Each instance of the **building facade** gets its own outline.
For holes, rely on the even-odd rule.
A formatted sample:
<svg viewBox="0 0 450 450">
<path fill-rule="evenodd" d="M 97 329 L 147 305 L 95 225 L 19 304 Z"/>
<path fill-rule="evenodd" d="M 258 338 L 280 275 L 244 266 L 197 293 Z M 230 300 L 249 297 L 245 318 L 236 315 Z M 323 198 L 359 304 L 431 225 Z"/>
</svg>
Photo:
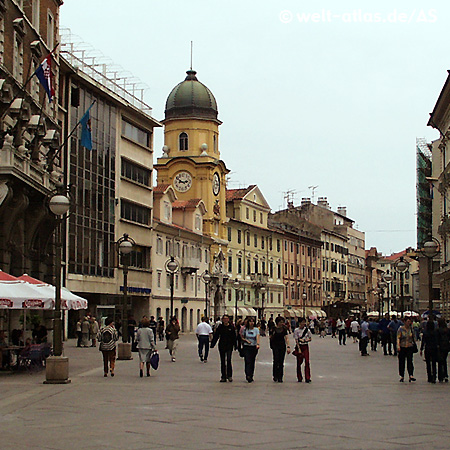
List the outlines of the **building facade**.
<svg viewBox="0 0 450 450">
<path fill-rule="evenodd" d="M 227 190 L 227 215 L 229 219 L 227 230 L 227 236 L 228 244 L 226 258 L 227 270 L 229 278 L 226 297 L 227 313 L 244 317 L 250 315 L 260 317 L 275 317 L 283 312 L 282 250 L 281 237 L 268 227 L 268 216 L 271 209 L 256 184 L 245 188 Z"/>
<path fill-rule="evenodd" d="M 213 243 L 212 239 L 203 234 L 203 217 L 206 213 L 206 209 L 202 200 L 179 201 L 174 189 L 169 185 L 158 185 L 154 191 L 154 223 L 152 246 L 152 264 L 154 268 L 152 272 L 152 295 L 149 314 L 158 317 L 163 317 L 167 324 L 169 320 L 171 309 L 174 315 L 179 318 L 182 331 L 194 331 L 202 316 L 209 313 L 209 299 L 206 294 L 207 286 L 201 276 L 209 269 L 210 257 L 210 248 Z M 171 275 L 165 268 L 172 257 L 179 263 L 179 268 L 173 276 L 173 302 L 171 305 Z"/>
<path fill-rule="evenodd" d="M 95 61 L 81 59 L 82 52 L 75 52 L 72 43 L 66 41 L 62 43 L 60 72 L 61 98 L 61 120 L 64 125 L 64 136 L 68 136 L 74 131 L 64 147 L 68 182 L 72 187 L 73 205 L 66 229 L 67 247 L 65 258 L 67 288 L 88 299 L 90 311 L 100 317 L 112 314 L 119 321 L 128 319 L 123 317 L 124 263 L 128 266 L 128 293 L 126 310 L 140 316 L 148 313 L 151 290 L 151 254 L 153 197 L 152 190 L 153 148 L 153 129 L 162 125 L 151 117 L 151 108 L 95 70 Z M 92 135 L 92 151 L 81 146 L 81 127 L 77 125 L 89 107 Z M 117 241 L 126 234 L 134 241 L 133 249 L 126 261 L 120 256 Z"/>
</svg>

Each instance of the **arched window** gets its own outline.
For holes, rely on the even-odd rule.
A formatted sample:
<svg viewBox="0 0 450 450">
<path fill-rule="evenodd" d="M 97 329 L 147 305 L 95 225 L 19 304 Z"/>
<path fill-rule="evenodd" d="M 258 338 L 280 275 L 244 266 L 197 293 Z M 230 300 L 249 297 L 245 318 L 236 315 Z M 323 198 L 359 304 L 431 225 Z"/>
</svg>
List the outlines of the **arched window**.
<svg viewBox="0 0 450 450">
<path fill-rule="evenodd" d="M 215 134 L 213 137 L 213 149 L 214 153 L 217 153 L 217 138 Z"/>
<path fill-rule="evenodd" d="M 188 150 L 188 134 L 184 132 L 181 132 L 179 136 L 179 149 L 180 151 L 184 151 Z"/>
</svg>

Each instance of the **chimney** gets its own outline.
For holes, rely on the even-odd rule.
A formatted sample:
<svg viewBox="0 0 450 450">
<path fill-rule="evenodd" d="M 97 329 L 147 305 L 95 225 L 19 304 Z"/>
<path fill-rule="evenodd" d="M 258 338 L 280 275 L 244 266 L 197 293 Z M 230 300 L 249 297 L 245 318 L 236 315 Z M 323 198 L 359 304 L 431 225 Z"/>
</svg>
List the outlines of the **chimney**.
<svg viewBox="0 0 450 450">
<path fill-rule="evenodd" d="M 311 199 L 309 198 L 302 198 L 301 202 L 301 206 L 308 205 L 306 204 L 311 204 Z"/>
<path fill-rule="evenodd" d="M 347 215 L 347 208 L 345 207 L 338 207 L 337 209 L 337 213 L 341 215 L 346 217 Z"/>
<path fill-rule="evenodd" d="M 287 205 L 288 209 L 292 209 L 294 208 L 294 204 L 293 201 L 288 201 Z"/>
<path fill-rule="evenodd" d="M 319 197 L 318 200 L 317 205 L 327 209 L 330 209 L 330 206 L 327 200 L 327 197 Z"/>
</svg>

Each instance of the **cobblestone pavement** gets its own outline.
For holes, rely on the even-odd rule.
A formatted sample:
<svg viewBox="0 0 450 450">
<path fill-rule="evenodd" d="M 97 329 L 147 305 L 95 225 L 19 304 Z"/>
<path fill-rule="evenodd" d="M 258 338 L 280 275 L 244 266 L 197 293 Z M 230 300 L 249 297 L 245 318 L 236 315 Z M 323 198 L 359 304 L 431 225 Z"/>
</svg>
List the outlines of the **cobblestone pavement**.
<svg viewBox="0 0 450 450">
<path fill-rule="evenodd" d="M 450 397 L 450 384 L 431 385 L 426 382 L 425 365 L 420 355 L 415 356 L 417 383 L 398 383 L 397 358 L 372 352 L 370 357 L 360 357 L 356 345 L 349 341 L 346 346 L 339 346 L 335 339 L 314 337 L 311 347 L 312 384 L 296 383 L 294 356 L 286 356 L 285 383 L 273 383 L 271 373 L 271 355 L 267 338 L 263 338 L 256 366 L 255 383 L 249 384 L 245 381 L 242 359 L 234 354 L 234 383 L 219 383 L 220 374 L 218 352 L 214 348 L 207 364 L 200 363 L 196 353 L 195 335 L 182 335 L 177 360 L 172 364 L 162 342 L 158 344 L 161 355 L 161 367 L 148 378 L 138 378 L 138 355 L 133 353 L 134 361 L 117 361 L 115 378 L 103 378 L 101 355 L 95 348 L 75 348 L 75 340 L 65 343 L 66 356 L 70 357 L 70 377 L 73 383 L 66 385 L 43 385 L 44 373 L 0 374 L 0 446 L 1 450 L 18 449 L 56 449 L 97 450 L 101 448 L 130 450 L 139 449 L 219 449 L 252 448 L 260 450 L 297 449 L 406 449 L 450 449 L 449 401 Z"/>
</svg>

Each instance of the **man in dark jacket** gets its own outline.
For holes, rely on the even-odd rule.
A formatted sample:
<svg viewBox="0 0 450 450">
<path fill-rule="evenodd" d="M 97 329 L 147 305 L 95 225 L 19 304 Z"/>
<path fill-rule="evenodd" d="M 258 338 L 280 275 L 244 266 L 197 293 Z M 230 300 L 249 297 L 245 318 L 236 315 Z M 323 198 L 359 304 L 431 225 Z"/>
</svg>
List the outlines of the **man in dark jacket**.
<svg viewBox="0 0 450 450">
<path fill-rule="evenodd" d="M 232 383 L 232 353 L 237 347 L 237 337 L 235 327 L 230 322 L 229 315 L 224 315 L 222 318 L 222 322 L 215 330 L 211 344 L 212 349 L 219 341 L 218 347 L 221 360 L 221 377 L 220 382 L 226 382 L 227 380 Z"/>
</svg>

